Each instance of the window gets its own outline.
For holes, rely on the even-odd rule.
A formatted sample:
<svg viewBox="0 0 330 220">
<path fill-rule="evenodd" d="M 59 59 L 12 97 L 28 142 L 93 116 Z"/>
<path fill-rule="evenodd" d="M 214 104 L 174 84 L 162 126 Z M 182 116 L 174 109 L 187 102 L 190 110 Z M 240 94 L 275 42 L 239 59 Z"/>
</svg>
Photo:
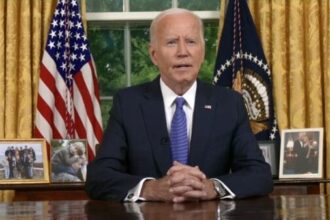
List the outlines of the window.
<svg viewBox="0 0 330 220">
<path fill-rule="evenodd" d="M 108 113 L 112 104 L 112 97 L 119 89 L 154 79 L 159 74 L 156 68 L 152 63 L 148 55 L 149 26 L 152 19 L 162 10 L 172 7 L 177 7 L 186 8 L 194 11 L 203 19 L 205 27 L 206 57 L 199 76 L 202 79 L 211 82 L 216 54 L 218 29 L 219 7 L 219 0 L 199 1 L 201 0 L 123 0 L 87 0 L 88 37 L 92 53 L 95 61 L 98 74 L 101 98 L 101 108 L 104 127 L 108 119 Z"/>
</svg>

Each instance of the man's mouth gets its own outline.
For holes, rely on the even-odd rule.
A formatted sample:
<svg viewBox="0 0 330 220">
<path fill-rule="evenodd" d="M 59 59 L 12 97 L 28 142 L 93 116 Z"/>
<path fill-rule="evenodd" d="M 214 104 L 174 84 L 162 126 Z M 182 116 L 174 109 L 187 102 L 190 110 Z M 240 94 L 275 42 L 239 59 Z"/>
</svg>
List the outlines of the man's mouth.
<svg viewBox="0 0 330 220">
<path fill-rule="evenodd" d="M 179 65 L 174 65 L 174 68 L 188 68 L 193 66 L 189 64 L 177 64 Z"/>
</svg>

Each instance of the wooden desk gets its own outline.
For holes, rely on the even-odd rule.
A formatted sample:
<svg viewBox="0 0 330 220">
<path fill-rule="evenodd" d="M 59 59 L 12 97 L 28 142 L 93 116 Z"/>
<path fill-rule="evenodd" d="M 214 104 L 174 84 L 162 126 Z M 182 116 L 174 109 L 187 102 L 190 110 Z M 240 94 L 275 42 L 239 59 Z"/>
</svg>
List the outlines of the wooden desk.
<svg viewBox="0 0 330 220">
<path fill-rule="evenodd" d="M 57 183 L 59 184 L 0 184 L 0 190 L 15 190 L 15 194 L 14 201 L 30 201 L 53 200 L 85 200 L 89 198 L 84 190 L 84 183 L 77 183 L 63 184 Z M 293 195 L 316 194 L 320 194 L 320 184 L 329 182 L 328 179 L 289 179 L 285 180 L 274 180 L 274 189 L 272 195 Z"/>
<path fill-rule="evenodd" d="M 68 201 L 42 201 L 36 202 L 30 201 L 6 203 L 0 203 L 0 219 L 92 219 L 149 220 L 170 220 L 174 219 L 187 220 L 198 220 L 219 219 L 223 220 L 258 219 L 262 220 L 273 219 L 326 219 L 329 217 L 330 205 L 330 196 L 316 195 L 287 195 L 283 196 L 278 196 L 262 197 L 240 200 L 198 202 L 194 202 L 179 204 L 155 202 L 135 203 L 123 203 L 107 201 L 90 201 L 86 200 Z"/>
<path fill-rule="evenodd" d="M 287 195 L 291 195 L 316 194 L 320 194 L 320 185 L 322 184 L 329 183 L 330 181 L 329 179 L 280 179 L 282 180 L 277 179 L 275 180 L 274 181 L 274 189 L 272 193 L 272 195 L 281 195 L 285 194 Z"/>
<path fill-rule="evenodd" d="M 76 183 L 64 184 L 59 183 L 55 184 L 0 184 L 0 190 L 15 190 L 15 194 L 14 201 L 32 201 L 53 200 L 85 200 L 89 199 L 84 189 L 84 183 Z"/>
</svg>

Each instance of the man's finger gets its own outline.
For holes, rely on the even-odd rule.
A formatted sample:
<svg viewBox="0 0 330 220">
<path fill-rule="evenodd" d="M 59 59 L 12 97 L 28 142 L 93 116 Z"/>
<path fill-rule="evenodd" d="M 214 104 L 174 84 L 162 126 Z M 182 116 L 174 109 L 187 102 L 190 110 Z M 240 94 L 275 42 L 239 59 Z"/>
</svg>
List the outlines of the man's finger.
<svg viewBox="0 0 330 220">
<path fill-rule="evenodd" d="M 189 186 L 182 185 L 180 186 L 171 187 L 169 190 L 169 192 L 177 196 L 180 195 L 181 195 L 189 191 L 193 190 L 193 188 Z"/>
<path fill-rule="evenodd" d="M 193 167 L 185 165 L 175 165 L 177 166 L 173 166 L 168 170 L 167 175 L 171 176 L 177 173 L 183 173 L 188 174 L 192 176 L 194 176 L 202 180 L 205 179 L 206 179 L 206 175 L 197 167 Z"/>
<path fill-rule="evenodd" d="M 181 175 L 177 175 L 175 176 L 170 178 L 169 182 L 170 184 L 170 188 L 173 188 L 179 186 L 187 186 L 193 188 L 193 189 L 202 190 L 205 188 L 204 182 L 197 178 L 192 176 Z"/>
<path fill-rule="evenodd" d="M 206 191 L 202 190 L 192 190 L 188 191 L 186 193 L 182 194 L 182 196 L 188 198 L 189 200 L 194 199 L 196 199 L 201 200 L 207 196 L 207 195 Z"/>
</svg>

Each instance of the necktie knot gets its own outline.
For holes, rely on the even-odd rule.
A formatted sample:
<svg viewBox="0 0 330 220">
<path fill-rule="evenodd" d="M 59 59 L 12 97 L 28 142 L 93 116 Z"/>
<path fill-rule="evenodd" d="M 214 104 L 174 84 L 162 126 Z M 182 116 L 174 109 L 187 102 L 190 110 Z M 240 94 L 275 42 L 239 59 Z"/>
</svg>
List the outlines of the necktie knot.
<svg viewBox="0 0 330 220">
<path fill-rule="evenodd" d="M 176 105 L 176 108 L 182 109 L 184 104 L 185 104 L 185 99 L 182 97 L 177 97 L 175 101 Z"/>
</svg>

